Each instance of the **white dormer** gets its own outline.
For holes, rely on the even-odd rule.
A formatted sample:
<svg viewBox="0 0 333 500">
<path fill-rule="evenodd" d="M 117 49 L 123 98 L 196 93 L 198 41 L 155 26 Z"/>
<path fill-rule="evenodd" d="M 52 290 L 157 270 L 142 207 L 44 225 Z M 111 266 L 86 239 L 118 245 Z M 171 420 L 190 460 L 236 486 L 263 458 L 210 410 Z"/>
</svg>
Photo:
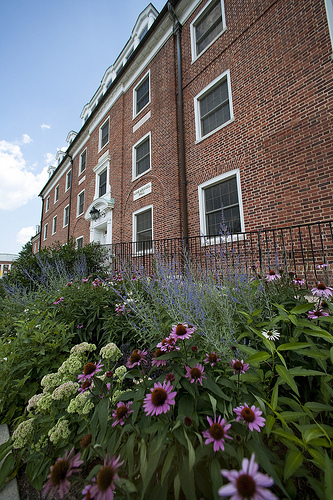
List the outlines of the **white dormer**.
<svg viewBox="0 0 333 500">
<path fill-rule="evenodd" d="M 48 165 L 47 171 L 49 178 L 52 176 L 54 171 L 55 171 L 56 167 L 57 166 L 51 165 L 49 167 Z"/>
<path fill-rule="evenodd" d="M 76 132 L 72 130 L 68 133 L 66 140 L 69 146 L 71 144 L 77 135 L 77 132 Z"/>
<path fill-rule="evenodd" d="M 59 165 L 63 159 L 66 154 L 66 152 L 67 148 L 64 147 L 57 151 L 57 152 L 55 157 L 57 165 Z"/>
</svg>

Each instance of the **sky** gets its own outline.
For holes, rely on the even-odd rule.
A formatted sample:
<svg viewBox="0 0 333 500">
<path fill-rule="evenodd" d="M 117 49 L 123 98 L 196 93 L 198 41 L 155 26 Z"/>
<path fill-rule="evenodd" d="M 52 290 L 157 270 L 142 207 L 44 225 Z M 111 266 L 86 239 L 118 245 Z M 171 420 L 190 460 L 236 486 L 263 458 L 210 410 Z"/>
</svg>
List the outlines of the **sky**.
<svg viewBox="0 0 333 500">
<path fill-rule="evenodd" d="M 58 150 L 67 146 L 66 137 L 71 130 L 78 132 L 81 127 L 80 114 L 99 86 L 107 68 L 112 65 L 130 37 L 132 30 L 139 15 L 149 3 L 148 0 L 39 0 L 0 0 L 0 203 L 0 253 L 17 254 L 35 233 L 35 227 L 41 222 L 41 199 L 38 195 L 48 178 L 47 167 L 52 164 Z M 160 12 L 167 0 L 152 0 L 152 4 Z"/>
</svg>

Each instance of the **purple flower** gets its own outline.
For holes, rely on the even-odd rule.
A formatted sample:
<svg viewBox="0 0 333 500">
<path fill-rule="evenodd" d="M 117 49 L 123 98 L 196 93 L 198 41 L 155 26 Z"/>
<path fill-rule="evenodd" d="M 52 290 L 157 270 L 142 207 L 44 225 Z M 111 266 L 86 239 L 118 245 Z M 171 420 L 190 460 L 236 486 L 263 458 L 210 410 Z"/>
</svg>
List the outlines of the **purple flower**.
<svg viewBox="0 0 333 500">
<path fill-rule="evenodd" d="M 78 468 L 83 462 L 80 458 L 80 454 L 73 456 L 74 452 L 74 446 L 69 453 L 66 453 L 64 458 L 59 457 L 53 466 L 50 467 L 50 473 L 47 477 L 48 480 L 45 484 L 43 488 L 43 495 L 48 495 L 48 497 L 58 493 L 61 499 L 63 499 L 65 494 L 68 492 L 70 485 L 68 478 L 75 472 L 81 472 Z"/>
<path fill-rule="evenodd" d="M 311 290 L 314 296 L 323 297 L 328 298 L 333 295 L 333 289 L 330 287 L 325 287 L 327 286 L 323 283 L 321 281 L 318 285 Z"/>
<path fill-rule="evenodd" d="M 135 366 L 139 367 L 142 363 L 146 364 L 147 362 L 146 358 L 147 352 L 148 351 L 141 351 L 137 349 L 133 350 L 133 351 L 126 364 L 126 367 L 131 369 Z"/>
<path fill-rule="evenodd" d="M 260 416 L 262 413 L 259 408 L 256 408 L 253 404 L 251 408 L 245 403 L 245 406 L 241 406 L 233 409 L 237 416 L 236 421 L 241 420 L 247 424 L 251 432 L 255 429 L 260 433 L 260 427 L 265 427 L 265 418 Z"/>
<path fill-rule="evenodd" d="M 83 328 L 83 324 L 78 324 L 77 327 L 77 329 L 82 329 Z"/>
<path fill-rule="evenodd" d="M 58 300 L 53 303 L 54 305 L 58 305 L 62 303 L 64 300 L 63 296 L 62 298 L 61 296 Z"/>
<path fill-rule="evenodd" d="M 224 452 L 224 446 L 225 438 L 232 439 L 232 437 L 227 434 L 227 432 L 231 426 L 231 424 L 226 424 L 226 421 L 220 415 L 216 421 L 216 413 L 214 416 L 214 421 L 207 415 L 207 420 L 210 426 L 210 428 L 202 433 L 206 439 L 205 444 L 209 444 L 213 442 L 213 447 L 215 453 L 220 449 Z"/>
<path fill-rule="evenodd" d="M 245 374 L 245 370 L 246 372 L 249 368 L 249 364 L 248 363 L 244 363 L 244 362 L 242 359 L 241 361 L 236 358 L 231 360 L 230 364 L 234 371 L 234 374 L 238 373 L 242 373 Z"/>
<path fill-rule="evenodd" d="M 328 267 L 329 266 L 325 263 L 321 262 L 317 264 L 316 267 L 318 269 L 324 269 Z"/>
<path fill-rule="evenodd" d="M 185 378 L 189 378 L 191 383 L 199 383 L 202 387 L 202 380 L 203 378 L 207 378 L 204 374 L 204 369 L 202 365 L 198 363 L 194 366 L 196 367 L 190 368 L 189 366 L 185 366 L 186 372 Z"/>
<path fill-rule="evenodd" d="M 77 391 L 81 393 L 86 391 L 93 385 L 92 380 L 87 380 L 83 382 L 81 386 Z"/>
<path fill-rule="evenodd" d="M 158 343 L 156 347 L 161 349 L 162 351 L 167 352 L 175 351 L 181 349 L 177 346 L 176 345 L 177 339 L 173 337 L 169 336 L 171 337 L 164 338 L 160 343 Z"/>
<path fill-rule="evenodd" d="M 215 352 L 211 352 L 210 354 L 206 353 L 206 358 L 204 360 L 205 363 L 209 364 L 213 367 L 219 360 L 220 362 L 220 357 L 219 359 Z"/>
<path fill-rule="evenodd" d="M 310 311 L 308 313 L 308 318 L 311 319 L 318 319 L 320 317 L 329 316 L 329 313 L 325 312 L 321 309 L 316 309 L 318 310 Z"/>
<path fill-rule="evenodd" d="M 172 330 L 170 336 L 171 337 L 175 338 L 177 340 L 182 340 L 189 339 L 194 332 L 197 328 L 195 326 L 189 325 L 186 323 L 182 324 L 180 323 L 176 325 L 173 325 Z"/>
<path fill-rule="evenodd" d="M 81 500 L 91 500 L 92 498 L 90 492 L 90 488 L 91 490 L 92 486 L 93 485 L 89 484 L 82 490 L 82 495 L 84 495 L 83 499 Z"/>
<path fill-rule="evenodd" d="M 305 280 L 304 279 L 295 277 L 293 280 L 293 284 L 299 286 L 301 286 L 305 284 Z"/>
<path fill-rule="evenodd" d="M 266 277 L 266 281 L 273 281 L 277 279 L 279 279 L 282 277 L 279 274 L 272 270 L 270 270 L 267 275 Z"/>
<path fill-rule="evenodd" d="M 64 286 L 68 287 L 72 285 L 74 283 L 71 281 L 69 282 Z"/>
<path fill-rule="evenodd" d="M 175 397 L 177 393 L 176 391 L 172 392 L 173 387 L 169 381 L 164 381 L 163 385 L 159 382 L 155 383 L 153 388 L 151 390 L 151 394 L 147 394 L 143 402 L 144 409 L 147 415 L 159 415 L 167 412 L 170 408 L 170 406 L 175 404 Z"/>
<path fill-rule="evenodd" d="M 78 379 L 81 383 L 89 380 L 94 377 L 96 373 L 101 371 L 101 369 L 104 365 L 101 364 L 101 360 L 99 360 L 97 364 L 97 365 L 93 363 L 89 362 L 84 366 L 83 374 L 78 375 Z"/>
<path fill-rule="evenodd" d="M 130 407 L 132 403 L 132 402 L 125 403 L 121 402 L 118 402 L 117 407 L 117 409 L 113 412 L 112 417 L 115 421 L 112 425 L 112 427 L 115 427 L 118 423 L 122 426 L 125 422 L 125 418 L 131 413 L 135 410 L 131 410 Z"/>
<path fill-rule="evenodd" d="M 114 455 L 109 461 L 107 456 L 105 457 L 104 462 L 104 466 L 101 467 L 97 475 L 96 484 L 92 485 L 89 491 L 90 497 L 96 500 L 113 500 L 114 496 L 114 491 L 116 487 L 115 482 L 117 480 L 119 480 L 118 471 L 119 467 L 123 464 L 123 461 L 120 462 L 120 454 L 116 459 Z"/>
<path fill-rule="evenodd" d="M 229 483 L 219 488 L 218 493 L 220 497 L 231 496 L 230 500 L 277 500 L 277 498 L 270 490 L 266 489 L 274 484 L 274 480 L 267 475 L 258 472 L 259 467 L 255 460 L 255 455 L 252 453 L 250 461 L 245 457 L 242 461 L 242 469 L 239 471 L 222 469 L 221 474 L 229 480 Z"/>
<path fill-rule="evenodd" d="M 154 354 L 155 356 L 152 361 L 152 366 L 160 367 L 161 366 L 166 366 L 166 360 L 157 359 L 161 356 L 165 354 L 159 347 L 155 352 Z"/>
</svg>

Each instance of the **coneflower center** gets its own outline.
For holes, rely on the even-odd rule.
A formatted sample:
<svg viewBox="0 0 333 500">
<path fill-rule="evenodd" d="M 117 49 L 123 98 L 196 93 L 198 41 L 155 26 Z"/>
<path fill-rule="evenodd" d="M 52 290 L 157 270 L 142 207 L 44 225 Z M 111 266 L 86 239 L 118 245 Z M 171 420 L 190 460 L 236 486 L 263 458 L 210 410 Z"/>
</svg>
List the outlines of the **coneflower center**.
<svg viewBox="0 0 333 500">
<path fill-rule="evenodd" d="M 252 498 L 256 491 L 256 484 L 252 477 L 250 475 L 246 474 L 242 474 L 237 478 L 236 483 L 237 489 L 239 494 L 244 498 Z"/>
<path fill-rule="evenodd" d="M 190 370 L 190 374 L 193 379 L 199 379 L 202 375 L 202 374 L 199 368 L 195 367 Z"/>
<path fill-rule="evenodd" d="M 270 270 L 268 274 L 273 276 L 277 273 L 274 272 L 276 271 Z"/>
<path fill-rule="evenodd" d="M 66 475 L 70 467 L 68 460 L 63 459 L 55 463 L 53 467 L 50 475 L 50 479 L 53 485 L 54 486 L 58 486 L 66 479 Z"/>
<path fill-rule="evenodd" d="M 111 466 L 107 465 L 103 467 L 102 467 L 99 472 L 97 476 L 97 484 L 100 491 L 104 492 L 111 486 L 114 476 L 114 472 Z"/>
<path fill-rule="evenodd" d="M 117 419 L 120 420 L 128 413 L 128 410 L 126 406 L 125 405 L 117 408 L 116 413 Z"/>
<path fill-rule="evenodd" d="M 209 360 L 209 362 L 214 363 L 218 362 L 217 361 L 217 355 L 215 353 L 211 353 L 208 358 Z"/>
<path fill-rule="evenodd" d="M 186 327 L 182 324 L 178 324 L 176 328 L 176 332 L 175 332 L 177 336 L 182 336 L 186 334 L 187 332 L 187 331 Z"/>
<path fill-rule="evenodd" d="M 223 438 L 224 436 L 224 430 L 222 426 L 218 423 L 213 423 L 210 428 L 209 431 L 209 432 L 211 436 L 214 440 L 219 440 Z"/>
<path fill-rule="evenodd" d="M 152 393 L 151 400 L 153 405 L 156 406 L 160 406 L 164 404 L 167 398 L 167 394 L 165 390 L 162 388 L 155 388 Z"/>
<path fill-rule="evenodd" d="M 88 375 L 92 373 L 96 370 L 96 365 L 94 363 L 88 362 L 84 367 L 84 371 L 83 369 L 84 375 Z"/>
<path fill-rule="evenodd" d="M 242 418 L 247 422 L 253 422 L 255 419 L 255 415 L 253 411 L 248 407 L 246 407 L 242 409 L 241 414 Z"/>
<path fill-rule="evenodd" d="M 141 358 L 141 356 L 138 352 L 137 350 L 134 350 L 131 355 L 130 358 L 131 363 L 139 362 Z"/>
<path fill-rule="evenodd" d="M 87 435 L 83 436 L 80 442 L 80 445 L 82 449 L 84 449 L 88 447 L 91 444 L 92 440 L 92 434 L 85 434 Z"/>
<path fill-rule="evenodd" d="M 90 387 L 91 385 L 91 381 L 86 381 L 82 383 L 81 387 L 82 389 L 86 389 Z M 86 374 L 87 376 L 87 373 Z"/>
<path fill-rule="evenodd" d="M 243 367 L 243 363 L 242 362 L 238 360 L 239 361 L 236 361 L 233 365 L 233 369 L 237 371 L 241 371 Z"/>
<path fill-rule="evenodd" d="M 320 290 L 324 290 L 326 289 L 326 285 L 324 283 L 320 283 L 317 285 L 317 289 Z"/>
<path fill-rule="evenodd" d="M 155 352 L 155 356 L 156 358 L 159 357 L 164 354 L 162 350 L 161 352 L 161 349 L 157 349 Z"/>
</svg>

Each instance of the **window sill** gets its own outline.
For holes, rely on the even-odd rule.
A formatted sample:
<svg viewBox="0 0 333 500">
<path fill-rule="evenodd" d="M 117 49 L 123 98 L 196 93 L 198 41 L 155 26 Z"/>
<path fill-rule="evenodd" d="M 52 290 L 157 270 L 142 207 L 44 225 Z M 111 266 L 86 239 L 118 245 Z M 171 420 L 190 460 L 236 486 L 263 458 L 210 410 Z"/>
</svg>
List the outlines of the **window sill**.
<svg viewBox="0 0 333 500">
<path fill-rule="evenodd" d="M 207 138 L 211 136 L 215 133 L 219 131 L 230 124 L 235 121 L 234 115 L 231 119 L 220 126 L 204 136 L 196 139 L 195 144 L 197 144 L 201 142 Z"/>
<path fill-rule="evenodd" d="M 217 246 L 225 244 L 237 242 L 246 240 L 246 234 L 244 233 L 237 233 L 232 235 L 224 236 L 220 235 L 211 237 L 207 236 L 202 236 L 201 239 L 201 247 L 212 246 Z"/>
</svg>

